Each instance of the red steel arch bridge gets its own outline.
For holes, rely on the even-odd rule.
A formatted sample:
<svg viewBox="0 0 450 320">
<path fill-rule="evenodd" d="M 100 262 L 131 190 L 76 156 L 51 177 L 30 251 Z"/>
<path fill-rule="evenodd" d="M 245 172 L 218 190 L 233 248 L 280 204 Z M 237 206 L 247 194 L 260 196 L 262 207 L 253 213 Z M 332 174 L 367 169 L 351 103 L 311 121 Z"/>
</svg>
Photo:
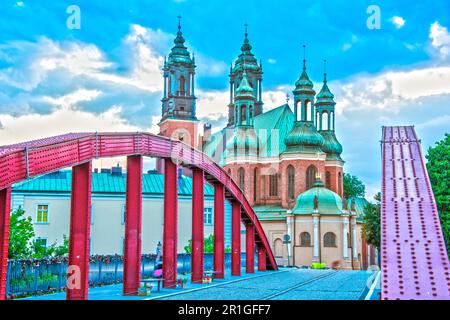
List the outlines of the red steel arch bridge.
<svg viewBox="0 0 450 320">
<path fill-rule="evenodd" d="M 174 287 L 177 279 L 177 206 L 178 201 L 177 172 L 178 165 L 192 169 L 193 188 L 192 201 L 192 266 L 191 281 L 200 282 L 203 275 L 203 221 L 204 181 L 208 182 L 214 186 L 214 263 L 215 277 L 224 278 L 224 200 L 229 199 L 232 205 L 232 248 L 231 275 L 240 275 L 241 271 L 241 222 L 246 226 L 246 273 L 254 273 L 254 253 L 257 248 L 258 270 L 277 269 L 275 260 L 264 232 L 255 213 L 239 187 L 221 167 L 200 151 L 181 142 L 148 133 L 131 133 L 73 133 L 12 145 L 0 147 L 0 299 L 5 299 L 6 291 L 11 185 L 18 182 L 67 167 L 72 167 L 72 179 L 69 248 L 69 266 L 75 266 L 74 270 L 68 269 L 68 279 L 78 272 L 81 285 L 67 286 L 66 291 L 66 299 L 88 299 L 88 285 L 91 183 L 92 159 L 120 156 L 127 156 L 126 197 L 126 208 L 124 260 L 123 294 L 135 294 L 140 284 L 143 156 L 159 158 L 164 160 L 164 215 L 163 238 L 163 287 Z"/>
<path fill-rule="evenodd" d="M 381 296 L 383 300 L 400 299 L 450 299 L 450 273 L 449 262 L 430 181 L 423 159 L 420 143 L 412 126 L 396 126 L 392 127 L 383 127 L 381 146 L 382 150 L 382 183 L 381 232 L 381 261 L 382 269 Z"/>
</svg>

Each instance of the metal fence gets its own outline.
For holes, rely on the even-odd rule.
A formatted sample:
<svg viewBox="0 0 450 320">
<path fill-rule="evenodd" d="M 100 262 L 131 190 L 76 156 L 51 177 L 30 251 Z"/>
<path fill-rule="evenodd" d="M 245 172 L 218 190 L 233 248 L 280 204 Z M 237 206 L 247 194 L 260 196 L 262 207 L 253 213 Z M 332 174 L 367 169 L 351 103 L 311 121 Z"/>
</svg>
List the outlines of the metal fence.
<svg viewBox="0 0 450 320">
<path fill-rule="evenodd" d="M 67 263 L 67 259 L 42 259 L 38 260 L 12 260 L 8 261 L 7 293 L 9 298 L 14 298 L 22 296 L 48 293 L 62 290 L 66 286 Z M 119 255 L 111 256 L 91 256 L 89 268 L 89 286 L 94 287 L 118 283 L 122 282 L 123 272 L 123 257 Z M 150 277 L 154 271 L 156 255 L 142 255 L 141 262 L 141 277 Z M 177 269 L 178 273 L 189 273 L 191 269 L 191 254 L 178 254 L 178 262 Z M 205 270 L 213 270 L 213 254 L 208 253 L 204 255 L 204 266 Z M 231 263 L 231 253 L 225 253 L 225 267 L 230 269 Z M 242 265 L 245 265 L 245 253 L 241 254 Z"/>
</svg>

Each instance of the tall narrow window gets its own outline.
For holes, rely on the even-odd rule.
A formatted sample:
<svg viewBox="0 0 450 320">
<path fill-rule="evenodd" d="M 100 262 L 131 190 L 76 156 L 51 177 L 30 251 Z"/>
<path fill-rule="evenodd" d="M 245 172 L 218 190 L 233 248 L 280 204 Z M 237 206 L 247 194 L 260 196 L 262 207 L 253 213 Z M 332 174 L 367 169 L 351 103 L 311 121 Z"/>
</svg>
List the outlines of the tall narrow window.
<svg viewBox="0 0 450 320">
<path fill-rule="evenodd" d="M 336 245 L 336 238 L 335 234 L 331 232 L 326 232 L 324 236 L 324 246 L 327 247 L 335 247 Z"/>
<path fill-rule="evenodd" d="M 308 189 L 312 188 L 314 184 L 315 178 L 317 171 L 316 167 L 314 165 L 310 165 L 307 169 L 306 176 L 306 189 Z"/>
<path fill-rule="evenodd" d="M 204 210 L 204 224 L 207 225 L 212 225 L 213 223 L 213 215 L 212 208 L 205 207 Z"/>
<path fill-rule="evenodd" d="M 180 95 L 184 96 L 185 94 L 185 80 L 184 76 L 181 76 L 180 79 L 180 85 L 179 92 L 180 90 Z"/>
<path fill-rule="evenodd" d="M 239 186 L 242 191 L 246 190 L 245 189 L 245 172 L 244 168 L 240 168 L 238 172 L 239 178 Z"/>
<path fill-rule="evenodd" d="M 288 183 L 288 200 L 291 200 L 295 198 L 295 188 L 294 190 L 295 184 L 295 170 L 293 166 L 291 165 L 289 165 L 287 169 Z"/>
<path fill-rule="evenodd" d="M 338 174 L 338 194 L 341 195 L 342 195 L 342 176 L 340 171 Z"/>
<path fill-rule="evenodd" d="M 278 178 L 277 173 L 274 173 L 269 176 L 269 196 L 278 196 Z"/>
<path fill-rule="evenodd" d="M 274 254 L 276 258 L 282 258 L 283 256 L 283 243 L 281 239 L 277 238 L 274 242 Z"/>
<path fill-rule="evenodd" d="M 326 174 L 326 188 L 331 189 L 331 175 L 329 171 L 327 171 Z"/>
<path fill-rule="evenodd" d="M 257 200 L 257 168 L 254 168 L 253 185 L 254 202 L 258 201 Z"/>
<path fill-rule="evenodd" d="M 303 246 L 311 246 L 311 237 L 309 233 L 307 232 L 302 232 L 300 235 L 300 245 Z"/>
</svg>

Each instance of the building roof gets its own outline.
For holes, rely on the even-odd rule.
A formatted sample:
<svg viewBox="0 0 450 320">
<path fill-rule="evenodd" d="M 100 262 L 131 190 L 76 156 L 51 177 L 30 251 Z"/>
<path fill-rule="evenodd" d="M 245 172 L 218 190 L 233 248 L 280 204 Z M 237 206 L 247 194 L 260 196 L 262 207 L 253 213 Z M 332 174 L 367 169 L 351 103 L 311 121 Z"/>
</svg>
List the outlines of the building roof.
<svg viewBox="0 0 450 320">
<path fill-rule="evenodd" d="M 355 208 L 357 216 L 357 221 L 359 221 L 363 222 L 364 220 L 364 210 L 365 206 L 369 203 L 365 198 L 361 197 L 355 197 Z M 347 200 L 347 208 L 351 209 L 351 202 L 352 198 L 351 198 Z"/>
<path fill-rule="evenodd" d="M 340 215 L 343 213 L 342 208 L 342 200 L 340 196 L 334 192 L 329 189 L 328 190 L 318 178 L 313 187 L 299 195 L 296 200 L 296 203 L 292 211 L 293 214 L 310 214 L 314 213 L 314 199 L 316 195 L 318 199 L 318 207 L 317 214 L 336 215 Z"/>
<path fill-rule="evenodd" d="M 46 192 L 65 193 L 71 191 L 71 181 L 72 171 L 68 170 L 63 170 L 27 180 L 13 185 L 12 190 L 23 192 Z M 92 176 L 92 193 L 125 193 L 126 187 L 126 174 L 97 173 L 93 171 Z M 156 173 L 143 174 L 143 194 L 151 194 L 160 195 L 164 194 L 164 175 Z M 184 176 L 178 180 L 178 187 L 179 195 L 192 195 L 192 178 Z M 205 184 L 205 196 L 214 196 L 213 186 Z"/>
<path fill-rule="evenodd" d="M 284 142 L 286 136 L 292 128 L 294 123 L 294 116 L 288 104 L 283 105 L 273 109 L 254 117 L 254 129 L 259 141 L 260 154 L 266 157 L 277 156 L 286 150 L 286 146 Z M 234 130 L 225 128 L 220 131 L 210 136 L 202 151 L 223 165 L 223 161 L 224 151 L 221 155 L 215 154 L 221 148 L 220 143 L 222 143 L 226 135 L 226 130 Z M 234 135 L 230 134 L 228 138 L 233 139 Z M 277 132 L 275 137 L 274 132 Z"/>
<path fill-rule="evenodd" d="M 253 208 L 259 220 L 266 221 L 270 221 L 270 220 L 274 221 L 279 220 L 286 220 L 286 216 L 287 212 L 286 209 L 280 206 L 276 205 L 262 205 L 260 206 L 253 206 Z"/>
</svg>

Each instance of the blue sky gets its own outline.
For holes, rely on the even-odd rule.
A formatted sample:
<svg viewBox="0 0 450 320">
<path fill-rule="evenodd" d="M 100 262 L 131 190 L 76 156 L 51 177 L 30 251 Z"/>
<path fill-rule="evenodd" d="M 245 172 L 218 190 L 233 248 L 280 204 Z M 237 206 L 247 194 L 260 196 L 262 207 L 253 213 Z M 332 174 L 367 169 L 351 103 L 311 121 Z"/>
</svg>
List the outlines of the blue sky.
<svg viewBox="0 0 450 320">
<path fill-rule="evenodd" d="M 330 86 L 337 100 L 337 135 L 343 145 L 347 171 L 362 178 L 367 185 L 369 195 L 379 189 L 380 163 L 380 125 L 414 124 L 425 148 L 442 138 L 450 124 L 450 5 L 448 0 L 411 2 L 407 1 L 279 1 L 165 0 L 106 1 L 95 0 L 75 1 L 33 0 L 13 1 L 3 0 L 0 5 L 0 137 L 2 144 L 70 131 L 99 130 L 155 130 L 159 114 L 162 85 L 160 70 L 164 55 L 168 53 L 176 32 L 177 16 L 181 14 L 183 30 L 190 52 L 195 51 L 198 66 L 196 82 L 199 116 L 219 128 L 225 123 L 228 85 L 227 76 L 230 62 L 236 58 L 243 39 L 243 24 L 249 23 L 249 36 L 255 55 L 263 62 L 264 74 L 263 86 L 265 110 L 284 104 L 285 94 L 290 91 L 301 70 L 302 44 L 307 44 L 308 72 L 319 90 L 323 72 L 322 59 L 327 58 Z M 81 30 L 71 30 L 66 27 L 67 7 L 74 4 L 81 8 Z M 378 5 L 381 13 L 381 29 L 371 31 L 365 23 L 369 15 L 366 11 L 370 4 Z"/>
</svg>

